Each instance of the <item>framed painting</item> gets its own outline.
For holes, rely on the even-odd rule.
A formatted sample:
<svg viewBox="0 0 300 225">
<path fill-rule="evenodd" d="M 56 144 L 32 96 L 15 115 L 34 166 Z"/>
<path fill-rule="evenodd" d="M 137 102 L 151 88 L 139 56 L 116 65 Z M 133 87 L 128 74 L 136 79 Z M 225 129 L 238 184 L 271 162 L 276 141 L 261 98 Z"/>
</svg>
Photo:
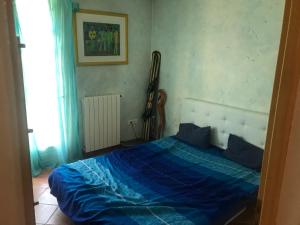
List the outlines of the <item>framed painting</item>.
<svg viewBox="0 0 300 225">
<path fill-rule="evenodd" d="M 105 64 L 128 64 L 128 15 L 119 13 L 105 12 L 90 10 L 81 10 L 75 13 L 75 40 L 77 56 L 77 64 L 80 66 L 85 66 Z"/>
</svg>

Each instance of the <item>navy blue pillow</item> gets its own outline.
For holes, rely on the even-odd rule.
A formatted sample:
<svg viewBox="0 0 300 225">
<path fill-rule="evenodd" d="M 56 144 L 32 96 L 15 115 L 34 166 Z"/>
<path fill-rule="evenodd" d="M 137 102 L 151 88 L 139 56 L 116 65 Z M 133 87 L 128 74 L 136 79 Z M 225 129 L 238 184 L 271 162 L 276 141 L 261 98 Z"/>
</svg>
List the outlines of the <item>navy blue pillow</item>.
<svg viewBox="0 0 300 225">
<path fill-rule="evenodd" d="M 204 127 L 202 128 L 195 125 L 191 123 L 181 123 L 179 127 L 179 131 L 176 135 L 176 137 L 180 140 L 192 145 L 196 147 L 203 148 L 208 148 L 211 146 L 210 143 L 210 138 L 211 128 L 209 127 Z"/>
<path fill-rule="evenodd" d="M 184 138 L 182 139 L 188 138 L 191 133 L 196 129 L 199 128 L 199 127 L 192 123 L 181 123 L 179 126 L 179 130 L 176 136 L 180 138 Z"/>
<path fill-rule="evenodd" d="M 241 138 L 235 135 L 231 134 L 230 135 L 228 141 L 228 145 L 227 150 L 223 153 L 225 157 L 246 167 L 259 171 L 261 170 L 262 163 L 263 157 L 263 150 L 256 146 L 247 142 Z"/>
</svg>

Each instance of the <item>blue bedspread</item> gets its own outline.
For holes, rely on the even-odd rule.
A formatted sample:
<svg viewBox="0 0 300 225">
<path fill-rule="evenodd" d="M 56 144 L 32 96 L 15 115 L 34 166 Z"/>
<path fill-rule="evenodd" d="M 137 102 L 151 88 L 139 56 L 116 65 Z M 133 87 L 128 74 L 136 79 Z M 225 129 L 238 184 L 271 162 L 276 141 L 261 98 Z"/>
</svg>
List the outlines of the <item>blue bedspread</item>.
<svg viewBox="0 0 300 225">
<path fill-rule="evenodd" d="M 118 150 L 104 156 L 84 160 L 61 166 L 53 171 L 49 178 L 49 184 L 53 195 L 57 197 L 60 209 L 77 224 L 84 224 L 88 225 L 101 224 L 174 224 L 187 225 L 191 224 L 208 225 L 220 225 L 224 223 L 244 207 L 247 201 L 255 198 L 258 188 L 260 174 L 253 170 L 246 168 L 224 158 L 219 149 L 215 148 L 200 150 L 184 143 L 172 137 L 168 137 L 160 140 L 141 145 L 125 150 Z"/>
</svg>

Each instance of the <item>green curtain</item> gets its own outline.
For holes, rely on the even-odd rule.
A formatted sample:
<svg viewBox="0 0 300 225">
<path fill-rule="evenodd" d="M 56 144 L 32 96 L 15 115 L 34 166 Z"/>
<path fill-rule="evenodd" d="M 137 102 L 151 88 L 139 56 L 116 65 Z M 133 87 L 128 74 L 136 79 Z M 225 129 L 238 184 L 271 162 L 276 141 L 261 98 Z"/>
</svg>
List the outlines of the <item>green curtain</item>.
<svg viewBox="0 0 300 225">
<path fill-rule="evenodd" d="M 61 104 L 61 112 L 64 116 L 64 121 L 65 139 L 68 155 L 68 161 L 72 161 L 81 158 L 81 148 L 82 146 L 79 134 L 79 123 L 77 89 L 74 46 L 73 37 L 73 7 L 72 0 L 49 0 L 50 15 L 51 15 L 53 27 L 53 32 L 55 39 L 56 73 L 59 79 L 61 79 L 62 85 L 62 91 L 64 98 Z"/>
<path fill-rule="evenodd" d="M 20 38 L 21 37 L 21 33 L 19 21 L 18 15 L 17 11 L 16 2 L 15 0 L 12 1 L 14 21 L 16 36 Z"/>
<path fill-rule="evenodd" d="M 71 0 L 15 0 L 14 5 L 16 30 L 22 41 L 27 46 L 22 51 L 22 59 L 28 127 L 34 130 L 29 136 L 32 176 L 38 176 L 42 170 L 48 168 L 54 168 L 64 163 L 72 162 L 82 157 L 81 148 L 81 140 L 79 136 L 78 105 L 74 54 L 72 24 L 72 4 Z M 31 10 L 35 8 L 39 10 Z"/>
</svg>

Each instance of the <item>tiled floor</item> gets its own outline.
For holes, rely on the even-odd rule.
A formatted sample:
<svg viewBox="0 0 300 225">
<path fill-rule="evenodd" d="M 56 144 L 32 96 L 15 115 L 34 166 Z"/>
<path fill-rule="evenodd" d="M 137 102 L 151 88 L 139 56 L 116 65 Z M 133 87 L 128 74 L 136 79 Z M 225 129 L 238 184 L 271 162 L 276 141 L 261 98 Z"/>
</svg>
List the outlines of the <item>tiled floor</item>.
<svg viewBox="0 0 300 225">
<path fill-rule="evenodd" d="M 73 225 L 73 224 L 60 210 L 57 204 L 56 198 L 50 194 L 50 190 L 48 184 L 48 176 L 50 172 L 46 171 L 39 176 L 35 178 L 33 178 L 33 186 L 34 198 L 35 202 L 39 200 L 39 204 L 35 206 L 35 212 L 36 224 L 39 225 L 49 224 L 54 225 Z"/>
</svg>

